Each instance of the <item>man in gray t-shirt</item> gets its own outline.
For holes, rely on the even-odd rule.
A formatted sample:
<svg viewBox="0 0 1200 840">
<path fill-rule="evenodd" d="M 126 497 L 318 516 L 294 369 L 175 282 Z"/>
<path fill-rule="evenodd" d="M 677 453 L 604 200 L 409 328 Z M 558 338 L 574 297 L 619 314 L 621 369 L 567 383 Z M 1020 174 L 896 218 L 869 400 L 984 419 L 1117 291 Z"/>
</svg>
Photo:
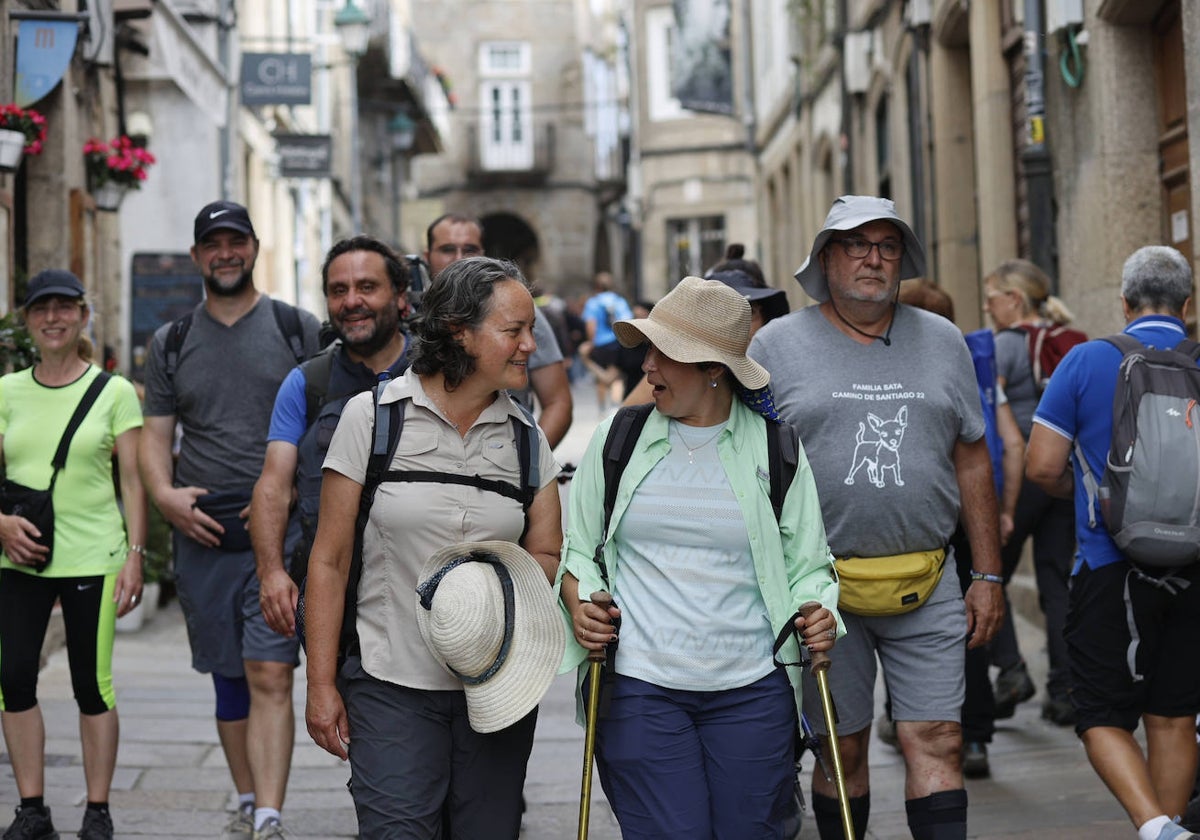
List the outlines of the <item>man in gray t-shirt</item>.
<svg viewBox="0 0 1200 840">
<path fill-rule="evenodd" d="M 266 836 L 280 816 L 290 766 L 294 728 L 292 697 L 293 671 L 298 662 L 298 642 L 273 632 L 261 615 L 255 563 L 246 529 L 250 492 L 262 468 L 271 411 L 278 387 L 292 367 L 318 349 L 318 318 L 258 293 L 252 277 L 259 244 L 245 207 L 221 200 L 205 206 L 196 218 L 191 254 L 205 282 L 206 299 L 189 314 L 186 331 L 178 323 L 163 325 L 151 340 L 146 366 L 145 421 L 138 455 L 146 490 L 174 530 L 175 581 L 186 620 L 194 669 L 213 676 L 218 732 L 239 798 L 239 808 L 226 830 L 226 837 Z M 177 425 L 183 432 L 177 464 L 172 449 Z"/>
<path fill-rule="evenodd" d="M 847 633 L 833 651 L 829 682 L 838 707 L 842 762 L 855 830 L 864 831 L 869 808 L 868 746 L 878 656 L 891 694 L 899 741 L 907 764 L 906 805 L 910 829 L 915 840 L 955 840 L 966 837 L 967 796 L 962 782 L 960 709 L 963 701 L 965 639 L 975 648 L 994 636 L 1002 616 L 997 505 L 973 365 L 963 335 L 943 318 L 897 303 L 900 280 L 925 274 L 923 247 L 888 199 L 843 195 L 834 204 L 797 278 L 817 304 L 771 322 L 755 335 L 748 353 L 769 370 L 777 409 L 799 432 L 817 485 L 831 551 L 838 558 L 867 558 L 884 571 L 897 555 L 945 549 L 961 515 L 974 555 L 973 583 L 963 598 L 952 558 L 928 600 L 905 613 L 883 616 L 856 615 L 841 604 Z M 819 773 L 813 775 L 813 810 L 822 840 L 843 837 L 836 787 Z M 820 730 L 817 686 L 807 679 L 803 696 L 808 718 Z"/>
</svg>

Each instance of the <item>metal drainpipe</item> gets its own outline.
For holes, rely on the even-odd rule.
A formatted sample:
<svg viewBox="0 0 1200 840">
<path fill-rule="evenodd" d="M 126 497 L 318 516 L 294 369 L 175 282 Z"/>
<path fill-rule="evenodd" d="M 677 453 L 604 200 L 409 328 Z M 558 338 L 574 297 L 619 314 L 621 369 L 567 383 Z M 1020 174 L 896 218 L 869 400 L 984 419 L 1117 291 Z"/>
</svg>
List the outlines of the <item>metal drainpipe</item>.
<svg viewBox="0 0 1200 840">
<path fill-rule="evenodd" d="M 856 192 L 854 184 L 854 170 L 851 139 L 850 135 L 853 125 L 852 112 L 852 96 L 848 91 L 845 75 L 845 45 L 844 41 L 848 28 L 848 0 L 839 0 L 836 14 L 837 18 L 835 39 L 839 56 L 841 60 L 838 74 L 841 97 L 841 134 L 838 151 L 842 159 L 844 194 L 852 194 Z"/>
<path fill-rule="evenodd" d="M 751 156 L 753 164 L 757 164 L 756 153 L 756 105 L 753 72 L 751 25 L 752 25 L 751 0 L 741 0 L 741 29 L 743 92 L 743 111 L 742 120 L 746 133 L 746 150 Z"/>
<path fill-rule="evenodd" d="M 233 196 L 232 140 L 236 135 L 236 123 L 237 116 L 236 93 L 232 79 L 232 39 L 231 34 L 236 18 L 235 0 L 223 0 L 217 21 L 218 33 L 218 61 L 224 71 L 229 82 L 227 86 L 227 105 L 225 126 L 219 131 L 221 195 L 224 200 L 231 200 Z"/>
<path fill-rule="evenodd" d="M 1025 93 L 1027 111 L 1026 142 L 1020 152 L 1026 184 L 1031 261 L 1043 269 L 1051 279 L 1051 293 L 1058 293 L 1057 252 L 1053 210 L 1054 192 L 1051 163 L 1045 136 L 1044 61 L 1043 35 L 1041 31 L 1042 11 L 1042 0 L 1024 0 L 1024 53 L 1026 58 Z"/>
</svg>

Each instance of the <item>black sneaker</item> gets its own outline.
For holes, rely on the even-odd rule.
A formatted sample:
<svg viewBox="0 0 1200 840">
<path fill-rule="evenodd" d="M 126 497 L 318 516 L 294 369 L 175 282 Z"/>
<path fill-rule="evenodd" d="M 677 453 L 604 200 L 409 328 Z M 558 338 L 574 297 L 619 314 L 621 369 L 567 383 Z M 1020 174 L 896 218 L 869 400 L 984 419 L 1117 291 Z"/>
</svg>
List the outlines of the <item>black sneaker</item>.
<svg viewBox="0 0 1200 840">
<path fill-rule="evenodd" d="M 963 746 L 963 772 L 965 777 L 973 779 L 986 778 L 990 776 L 990 769 L 986 744 L 981 742 L 966 742 Z"/>
<path fill-rule="evenodd" d="M 59 836 L 53 825 L 49 808 L 26 807 L 17 809 L 15 819 L 3 835 L 3 840 L 58 840 Z"/>
<path fill-rule="evenodd" d="M 1050 697 L 1043 702 L 1041 712 L 1041 718 L 1059 726 L 1072 726 L 1076 721 L 1076 711 L 1070 700 L 1065 697 Z"/>
<path fill-rule="evenodd" d="M 1008 719 L 1014 716 L 1016 705 L 1033 697 L 1036 692 L 1035 686 L 1028 673 L 1024 661 L 1000 672 L 994 685 L 995 719 Z"/>
<path fill-rule="evenodd" d="M 108 812 L 91 809 L 86 809 L 84 816 L 82 826 L 77 836 L 83 840 L 113 840 L 113 825 L 111 817 Z"/>
</svg>

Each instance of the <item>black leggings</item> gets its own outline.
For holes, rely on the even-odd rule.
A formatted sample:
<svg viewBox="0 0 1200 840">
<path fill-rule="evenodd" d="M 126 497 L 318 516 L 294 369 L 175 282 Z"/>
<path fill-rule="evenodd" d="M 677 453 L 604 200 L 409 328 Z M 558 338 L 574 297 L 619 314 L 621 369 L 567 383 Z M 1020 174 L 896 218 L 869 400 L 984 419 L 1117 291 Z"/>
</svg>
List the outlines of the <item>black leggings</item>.
<svg viewBox="0 0 1200 840">
<path fill-rule="evenodd" d="M 0 709 L 11 712 L 27 711 L 37 705 L 37 686 L 41 651 L 55 599 L 61 602 L 73 690 L 80 712 L 86 715 L 101 714 L 115 707 L 115 695 L 112 683 L 112 656 L 116 606 L 112 599 L 117 574 L 76 577 L 51 578 L 4 568 L 0 573 Z"/>
</svg>

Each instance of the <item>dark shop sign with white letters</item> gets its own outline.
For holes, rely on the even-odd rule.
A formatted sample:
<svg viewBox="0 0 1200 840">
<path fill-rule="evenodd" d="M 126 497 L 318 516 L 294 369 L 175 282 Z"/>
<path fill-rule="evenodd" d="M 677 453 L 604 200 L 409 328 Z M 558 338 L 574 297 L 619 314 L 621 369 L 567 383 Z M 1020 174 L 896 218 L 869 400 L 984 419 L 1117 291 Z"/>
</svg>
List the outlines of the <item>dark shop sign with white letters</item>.
<svg viewBox="0 0 1200 840">
<path fill-rule="evenodd" d="M 332 140 L 331 135 L 275 134 L 279 164 L 279 173 L 280 177 L 303 178 L 328 178 L 331 174 Z"/>
</svg>

